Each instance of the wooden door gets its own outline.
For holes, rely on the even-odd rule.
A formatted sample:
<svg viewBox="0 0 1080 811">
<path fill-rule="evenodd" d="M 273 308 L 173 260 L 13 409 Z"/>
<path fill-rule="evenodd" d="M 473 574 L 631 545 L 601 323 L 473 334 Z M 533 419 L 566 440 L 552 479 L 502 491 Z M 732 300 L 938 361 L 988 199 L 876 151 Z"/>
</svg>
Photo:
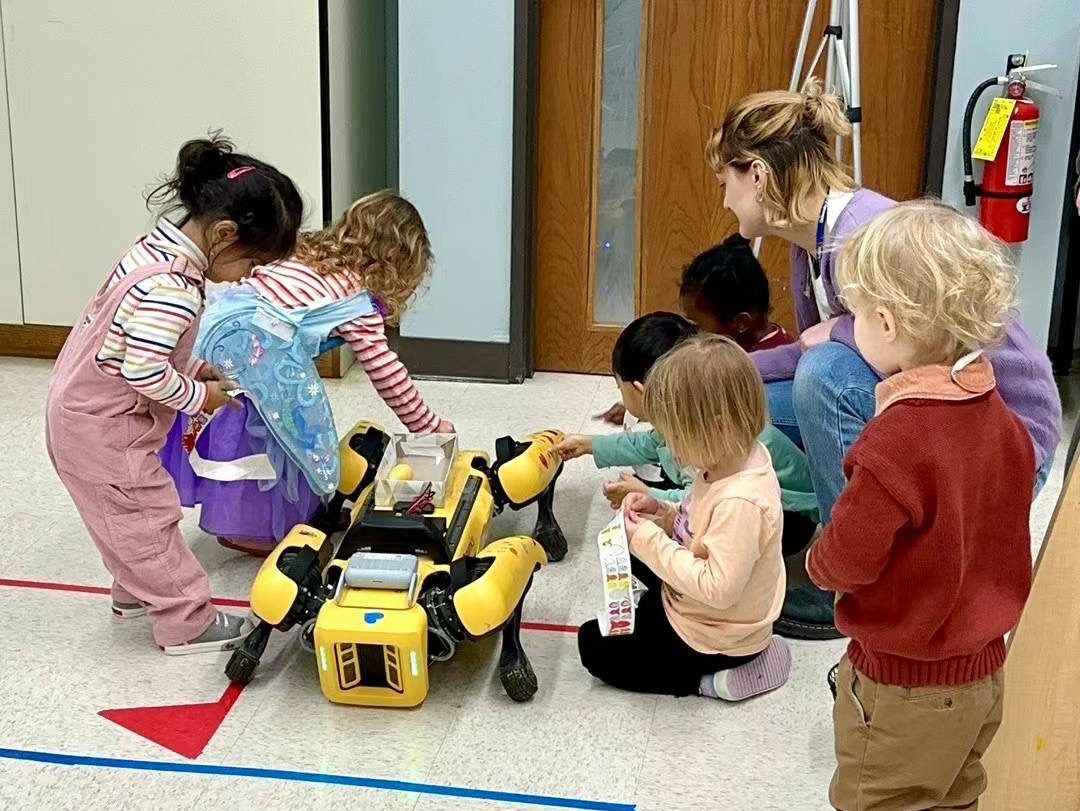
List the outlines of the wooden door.
<svg viewBox="0 0 1080 811">
<path fill-rule="evenodd" d="M 608 373 L 611 347 L 621 327 L 639 313 L 677 308 L 677 282 L 683 268 L 696 254 L 736 229 L 735 218 L 722 208 L 722 192 L 704 158 L 704 144 L 730 104 L 747 93 L 788 86 L 805 5 L 797 0 L 541 0 L 538 97 L 538 176 L 536 205 L 535 366 L 543 370 Z M 921 192 L 935 20 L 935 0 L 909 0 L 903 3 L 862 4 L 862 56 L 864 181 L 867 186 L 903 200 Z M 771 281 L 775 320 L 794 328 L 788 246 L 778 241 L 766 241 L 761 258 Z M 826 4 L 820 3 L 818 31 L 823 30 Z M 633 110 L 627 108 L 628 89 L 635 91 Z M 631 31 L 626 21 L 635 15 L 639 29 Z"/>
</svg>

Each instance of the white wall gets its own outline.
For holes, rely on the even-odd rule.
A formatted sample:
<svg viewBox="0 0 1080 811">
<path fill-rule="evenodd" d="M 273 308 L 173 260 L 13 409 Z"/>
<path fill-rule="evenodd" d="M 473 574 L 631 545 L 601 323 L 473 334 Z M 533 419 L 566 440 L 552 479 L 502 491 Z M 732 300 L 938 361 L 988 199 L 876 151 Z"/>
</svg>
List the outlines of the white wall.
<svg viewBox="0 0 1080 811">
<path fill-rule="evenodd" d="M 20 324 L 23 320 L 23 312 L 15 210 L 14 189 L 10 147 L 8 111 L 6 101 L 6 78 L 0 70 L 0 323 Z M 3 49 L 0 41 L 0 66 L 3 60 Z"/>
<path fill-rule="evenodd" d="M 423 0 L 399 0 L 399 183 L 402 192 L 419 208 L 431 235 L 437 262 L 429 286 L 405 318 L 400 332 L 405 336 L 501 343 L 509 343 L 514 40 L 514 4 L 508 0 L 456 0 L 452 3 Z"/>
<path fill-rule="evenodd" d="M 70 325 L 114 261 L 151 221 L 141 197 L 156 178 L 170 170 L 181 142 L 221 127 L 243 151 L 250 151 L 289 174 L 305 193 L 310 222 L 318 223 L 321 180 L 318 17 L 316 2 L 260 0 L 256 14 L 249 3 L 224 3 L 217 0 L 111 0 L 107 3 L 82 0 L 2 0 L 25 317 L 27 323 Z M 0 164 L 0 222 L 4 194 Z"/>
<path fill-rule="evenodd" d="M 1041 115 L 1029 240 L 1016 250 L 1023 321 L 1037 342 L 1045 345 L 1048 338 L 1058 256 L 1062 209 L 1064 202 L 1072 122 L 1080 60 L 1080 6 L 1076 0 L 1030 0 L 1020 5 L 1008 0 L 962 0 L 960 7 L 943 197 L 953 205 L 963 206 L 961 132 L 964 109 L 971 92 L 981 80 L 1003 72 L 1008 53 L 1029 52 L 1029 64 L 1056 63 L 1060 68 L 1031 77 L 1063 91 L 1064 97 L 1056 100 L 1034 92 L 1028 93 L 1040 103 Z M 976 111 L 973 128 L 976 134 L 995 91 L 988 90 Z"/>
</svg>

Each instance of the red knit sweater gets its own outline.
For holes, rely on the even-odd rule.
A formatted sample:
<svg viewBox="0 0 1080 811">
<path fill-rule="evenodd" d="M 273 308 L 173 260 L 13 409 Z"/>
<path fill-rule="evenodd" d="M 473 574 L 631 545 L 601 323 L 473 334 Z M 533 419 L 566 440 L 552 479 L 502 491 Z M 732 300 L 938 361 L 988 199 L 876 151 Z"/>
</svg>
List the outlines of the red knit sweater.
<svg viewBox="0 0 1080 811">
<path fill-rule="evenodd" d="M 835 625 L 850 638 L 849 655 L 854 667 L 876 682 L 907 687 L 963 684 L 979 680 L 999 669 L 1005 660 L 1004 634 L 1016 625 L 1031 586 L 1029 514 L 1035 479 L 1034 449 L 1028 433 L 996 392 L 990 364 L 979 360 L 958 372 L 945 367 L 925 367 L 891 377 L 878 387 L 878 411 L 844 461 L 848 483 L 832 512 L 831 522 L 808 556 L 807 569 L 816 585 L 839 593 Z"/>
</svg>

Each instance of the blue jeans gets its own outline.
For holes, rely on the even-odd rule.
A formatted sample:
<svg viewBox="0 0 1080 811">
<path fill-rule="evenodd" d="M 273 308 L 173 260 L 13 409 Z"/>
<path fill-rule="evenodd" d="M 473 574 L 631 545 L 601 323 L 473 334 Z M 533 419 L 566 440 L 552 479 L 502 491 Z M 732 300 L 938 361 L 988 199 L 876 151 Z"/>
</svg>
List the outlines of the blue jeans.
<svg viewBox="0 0 1080 811">
<path fill-rule="evenodd" d="M 828 342 L 808 351 L 800 360 L 794 380 L 767 384 L 766 388 L 771 416 L 776 427 L 790 436 L 793 429 L 806 453 L 823 525 L 829 522 L 833 507 L 846 483 L 842 461 L 876 411 L 875 388 L 881 379 L 854 350 L 837 342 Z M 1043 488 L 1053 464 L 1051 455 L 1038 470 L 1034 497 Z"/>
<path fill-rule="evenodd" d="M 1055 458 L 1056 453 L 1051 453 L 1044 462 L 1042 466 L 1038 469 L 1033 499 L 1037 497 L 1045 485 L 1051 472 Z"/>
<path fill-rule="evenodd" d="M 773 425 L 788 437 L 801 449 L 803 448 L 801 435 L 794 408 L 792 393 L 794 380 L 784 380 L 769 383 L 765 386 L 770 419 Z"/>
<path fill-rule="evenodd" d="M 867 363 L 853 350 L 839 342 L 827 342 L 807 352 L 800 360 L 792 386 L 792 400 L 818 501 L 822 525 L 829 522 L 832 509 L 846 483 L 843 468 L 844 457 L 859 437 L 866 424 L 874 415 L 876 407 L 875 389 L 880 379 Z"/>
</svg>

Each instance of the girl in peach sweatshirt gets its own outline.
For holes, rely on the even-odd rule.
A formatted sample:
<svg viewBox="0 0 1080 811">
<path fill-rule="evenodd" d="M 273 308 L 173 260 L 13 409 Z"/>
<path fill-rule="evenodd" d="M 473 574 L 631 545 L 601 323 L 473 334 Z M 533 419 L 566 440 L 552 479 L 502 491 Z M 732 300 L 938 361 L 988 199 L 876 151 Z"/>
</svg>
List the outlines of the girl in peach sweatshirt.
<svg viewBox="0 0 1080 811">
<path fill-rule="evenodd" d="M 737 701 L 782 686 L 790 670 L 790 652 L 782 639 L 771 636 L 772 624 L 779 615 L 785 591 L 785 571 L 781 553 L 782 511 L 779 486 L 767 450 L 756 440 L 767 420 L 764 386 L 750 357 L 730 339 L 713 336 L 691 339 L 665 355 L 651 370 L 645 384 L 646 412 L 681 464 L 696 467 L 696 478 L 681 504 L 662 503 L 648 494 L 630 493 L 622 504 L 634 575 L 648 587 L 637 607 L 633 634 L 603 637 L 595 620 L 579 628 L 578 643 L 581 662 L 592 675 L 620 689 L 681 696 L 698 694 Z"/>
</svg>

